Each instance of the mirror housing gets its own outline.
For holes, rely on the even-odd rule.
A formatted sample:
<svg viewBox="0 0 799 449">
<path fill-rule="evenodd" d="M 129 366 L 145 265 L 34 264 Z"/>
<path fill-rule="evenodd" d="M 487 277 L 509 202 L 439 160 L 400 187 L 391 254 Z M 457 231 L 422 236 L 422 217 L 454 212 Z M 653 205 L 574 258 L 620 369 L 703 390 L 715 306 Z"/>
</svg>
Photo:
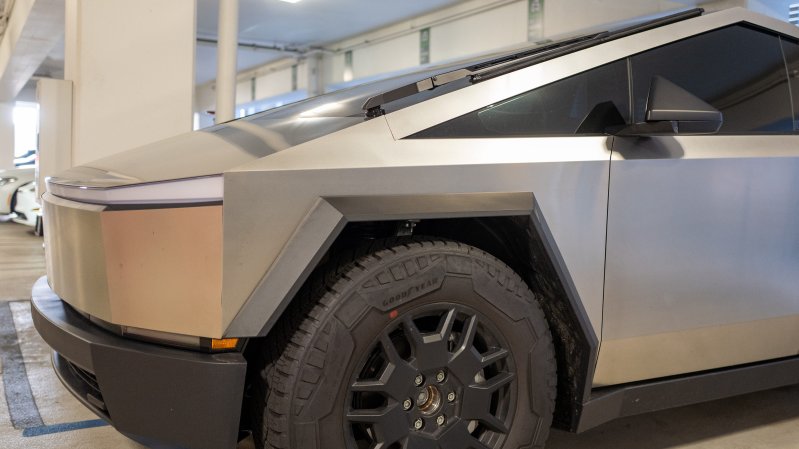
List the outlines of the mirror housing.
<svg viewBox="0 0 799 449">
<path fill-rule="evenodd" d="M 622 127 L 610 133 L 619 136 L 691 135 L 716 134 L 723 123 L 723 114 L 712 106 L 679 86 L 660 76 L 654 76 L 651 82 L 646 108 L 645 122 L 638 123 Z"/>
</svg>

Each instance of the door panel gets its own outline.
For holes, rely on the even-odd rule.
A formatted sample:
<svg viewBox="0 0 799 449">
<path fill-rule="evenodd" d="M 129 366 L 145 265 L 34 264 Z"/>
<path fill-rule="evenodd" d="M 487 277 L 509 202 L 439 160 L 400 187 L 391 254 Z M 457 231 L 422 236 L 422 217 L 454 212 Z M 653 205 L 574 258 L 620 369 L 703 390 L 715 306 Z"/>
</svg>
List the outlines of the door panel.
<svg viewBox="0 0 799 449">
<path fill-rule="evenodd" d="M 794 355 L 799 351 L 799 136 L 697 136 L 691 137 L 615 138 L 610 180 L 603 336 L 594 386 L 622 383 Z"/>
</svg>

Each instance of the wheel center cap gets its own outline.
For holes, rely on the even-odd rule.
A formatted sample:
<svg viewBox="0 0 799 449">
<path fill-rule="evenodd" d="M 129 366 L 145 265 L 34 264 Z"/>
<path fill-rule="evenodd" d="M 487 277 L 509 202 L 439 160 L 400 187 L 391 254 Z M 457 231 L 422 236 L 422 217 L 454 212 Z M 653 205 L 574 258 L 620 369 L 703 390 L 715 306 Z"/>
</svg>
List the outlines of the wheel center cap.
<svg viewBox="0 0 799 449">
<path fill-rule="evenodd" d="M 433 385 L 427 385 L 424 389 L 420 390 L 417 396 L 416 404 L 422 413 L 428 415 L 436 413 L 440 407 L 441 403 L 441 394 L 438 388 Z"/>
</svg>

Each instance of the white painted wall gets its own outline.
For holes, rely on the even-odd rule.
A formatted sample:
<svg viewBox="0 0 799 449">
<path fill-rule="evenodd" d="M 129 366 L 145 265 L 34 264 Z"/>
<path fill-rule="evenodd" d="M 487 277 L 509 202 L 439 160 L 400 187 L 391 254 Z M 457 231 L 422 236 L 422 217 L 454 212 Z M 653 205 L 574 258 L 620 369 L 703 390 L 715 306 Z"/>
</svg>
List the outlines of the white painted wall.
<svg viewBox="0 0 799 449">
<path fill-rule="evenodd" d="M 419 65 L 420 57 L 420 40 L 419 33 L 416 32 L 372 45 L 366 46 L 353 50 L 353 79 L 357 79 L 408 68 Z M 339 81 L 343 81 L 343 68 L 344 60 L 342 55 L 341 61 L 342 69 L 339 73 Z"/>
<path fill-rule="evenodd" d="M 252 79 L 245 79 L 236 83 L 236 97 L 235 95 L 237 105 L 249 102 L 253 100 L 252 95 Z"/>
<path fill-rule="evenodd" d="M 266 73 L 256 77 L 255 99 L 267 98 L 292 91 L 292 68 L 288 67 L 281 70 Z M 307 81 L 307 75 L 303 69 L 303 79 Z M 298 85 L 300 76 L 300 69 L 298 66 Z"/>
<path fill-rule="evenodd" d="M 787 20 L 789 5 L 797 2 L 797 0 L 715 0 L 700 5 L 708 11 L 716 11 L 721 9 L 725 9 L 738 6 L 745 7 L 753 11 L 763 14 L 772 16 L 781 20 Z"/>
<path fill-rule="evenodd" d="M 72 81 L 42 78 L 38 80 L 36 92 L 37 101 L 40 105 L 39 128 L 39 156 L 37 178 L 37 188 L 40 196 L 45 190 L 44 179 L 72 166 L 72 150 L 71 146 L 72 138 Z"/>
<path fill-rule="evenodd" d="M 527 41 L 527 26 L 528 2 L 524 0 L 509 4 L 483 13 L 440 25 L 431 28 L 431 63 L 490 51 Z M 545 7 L 550 2 L 545 1 Z"/>
<path fill-rule="evenodd" d="M 14 149 L 15 145 L 13 117 L 13 109 L 14 105 L 11 103 L 0 103 L 0 170 L 14 168 Z"/>
<path fill-rule="evenodd" d="M 82 163 L 192 130 L 196 10 L 195 0 L 101 0 L 66 0 L 65 79 L 73 81 L 73 165 Z"/>
</svg>

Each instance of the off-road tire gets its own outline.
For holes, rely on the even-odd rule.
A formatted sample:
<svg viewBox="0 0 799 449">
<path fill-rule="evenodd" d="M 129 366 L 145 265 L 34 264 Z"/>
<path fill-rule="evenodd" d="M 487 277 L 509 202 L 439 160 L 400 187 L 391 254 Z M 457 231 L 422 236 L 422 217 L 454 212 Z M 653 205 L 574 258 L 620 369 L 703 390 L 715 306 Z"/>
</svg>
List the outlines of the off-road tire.
<svg viewBox="0 0 799 449">
<path fill-rule="evenodd" d="M 379 334 L 396 320 L 421 308 L 449 304 L 474 310 L 507 342 L 510 365 L 515 376 L 510 424 L 505 435 L 493 439 L 493 447 L 512 448 L 543 448 L 552 420 L 556 390 L 556 364 L 551 335 L 544 315 L 533 293 L 517 274 L 502 262 L 479 249 L 452 241 L 416 237 L 376 241 L 344 258 L 327 263 L 328 269 L 316 272 L 263 349 L 263 358 L 269 361 L 258 374 L 253 390 L 256 419 L 254 437 L 257 447 L 273 449 L 355 449 L 346 415 L 352 380 Z"/>
</svg>

